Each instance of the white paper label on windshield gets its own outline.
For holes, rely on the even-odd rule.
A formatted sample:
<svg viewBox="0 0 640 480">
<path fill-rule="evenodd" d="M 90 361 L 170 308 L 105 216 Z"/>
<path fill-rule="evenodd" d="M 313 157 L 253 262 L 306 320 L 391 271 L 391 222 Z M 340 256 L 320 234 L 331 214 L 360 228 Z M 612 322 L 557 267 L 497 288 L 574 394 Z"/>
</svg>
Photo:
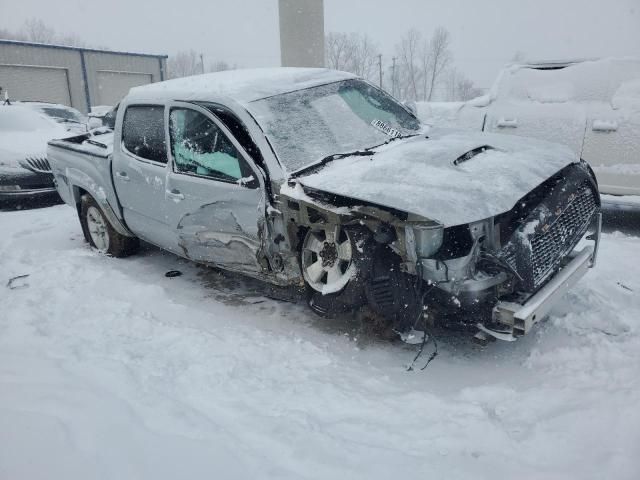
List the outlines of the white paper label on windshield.
<svg viewBox="0 0 640 480">
<path fill-rule="evenodd" d="M 391 137 L 398 137 L 402 135 L 402 133 L 396 129 L 388 125 L 382 121 L 375 118 L 371 123 L 371 125 Z"/>
</svg>

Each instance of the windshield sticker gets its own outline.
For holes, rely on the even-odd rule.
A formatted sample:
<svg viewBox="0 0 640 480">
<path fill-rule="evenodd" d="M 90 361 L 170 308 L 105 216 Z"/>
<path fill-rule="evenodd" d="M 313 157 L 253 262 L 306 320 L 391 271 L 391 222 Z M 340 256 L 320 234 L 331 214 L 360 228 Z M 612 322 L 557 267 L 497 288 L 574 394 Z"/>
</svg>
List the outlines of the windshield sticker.
<svg viewBox="0 0 640 480">
<path fill-rule="evenodd" d="M 391 137 L 398 137 L 402 136 L 402 133 L 396 129 L 388 125 L 382 121 L 375 118 L 371 123 L 371 125 Z"/>
</svg>

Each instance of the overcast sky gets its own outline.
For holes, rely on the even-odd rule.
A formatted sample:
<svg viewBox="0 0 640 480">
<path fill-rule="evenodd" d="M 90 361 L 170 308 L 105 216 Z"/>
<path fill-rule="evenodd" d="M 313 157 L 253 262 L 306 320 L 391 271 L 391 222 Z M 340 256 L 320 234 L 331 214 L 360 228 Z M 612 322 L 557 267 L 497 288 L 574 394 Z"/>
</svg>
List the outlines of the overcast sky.
<svg viewBox="0 0 640 480">
<path fill-rule="evenodd" d="M 632 55 L 640 57 L 640 0 L 325 0 L 325 31 L 364 32 L 377 42 L 386 59 L 390 60 L 396 43 L 405 31 L 414 26 L 428 35 L 436 26 L 443 26 L 450 31 L 456 65 L 481 87 L 489 86 L 500 67 L 518 51 L 524 52 L 528 58 L 543 59 Z M 0 28 L 18 28 L 26 18 L 39 17 L 60 32 L 76 33 L 91 44 L 122 50 L 171 54 L 191 47 L 204 53 L 206 62 L 221 59 L 247 67 L 279 65 L 279 49 L 277 0 L 111 0 L 104 2 L 85 0 L 0 0 Z"/>
</svg>

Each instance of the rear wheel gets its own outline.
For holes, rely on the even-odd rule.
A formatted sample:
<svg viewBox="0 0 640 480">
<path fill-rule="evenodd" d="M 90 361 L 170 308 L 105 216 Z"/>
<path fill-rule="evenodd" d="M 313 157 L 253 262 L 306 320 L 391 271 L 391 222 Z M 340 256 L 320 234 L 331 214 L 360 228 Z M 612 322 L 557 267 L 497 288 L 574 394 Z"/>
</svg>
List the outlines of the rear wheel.
<svg viewBox="0 0 640 480">
<path fill-rule="evenodd" d="M 85 238 L 90 244 L 100 252 L 111 255 L 115 257 L 125 257 L 135 252 L 139 246 L 139 240 L 134 237 L 129 237 L 121 234 L 115 230 L 94 198 L 88 195 L 84 195 L 81 200 L 80 213 L 80 221 Z"/>
</svg>

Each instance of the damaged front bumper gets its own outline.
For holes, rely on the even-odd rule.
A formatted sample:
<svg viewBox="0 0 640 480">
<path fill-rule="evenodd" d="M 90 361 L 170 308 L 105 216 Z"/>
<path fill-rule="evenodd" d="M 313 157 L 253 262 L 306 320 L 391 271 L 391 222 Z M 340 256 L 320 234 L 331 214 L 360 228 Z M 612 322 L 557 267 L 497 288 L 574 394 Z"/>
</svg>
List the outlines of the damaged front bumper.
<svg viewBox="0 0 640 480">
<path fill-rule="evenodd" d="M 492 326 L 498 325 L 502 328 L 489 328 L 480 322 L 477 326 L 481 333 L 480 338 L 487 335 L 501 340 L 512 341 L 528 333 L 534 325 L 543 319 L 562 296 L 576 284 L 596 262 L 601 233 L 602 214 L 598 213 L 595 219 L 596 225 L 595 232 L 587 238 L 594 240 L 594 245 L 586 247 L 569 255 L 565 264 L 541 289 L 522 302 L 508 301 L 499 301 L 492 310 Z"/>
</svg>

